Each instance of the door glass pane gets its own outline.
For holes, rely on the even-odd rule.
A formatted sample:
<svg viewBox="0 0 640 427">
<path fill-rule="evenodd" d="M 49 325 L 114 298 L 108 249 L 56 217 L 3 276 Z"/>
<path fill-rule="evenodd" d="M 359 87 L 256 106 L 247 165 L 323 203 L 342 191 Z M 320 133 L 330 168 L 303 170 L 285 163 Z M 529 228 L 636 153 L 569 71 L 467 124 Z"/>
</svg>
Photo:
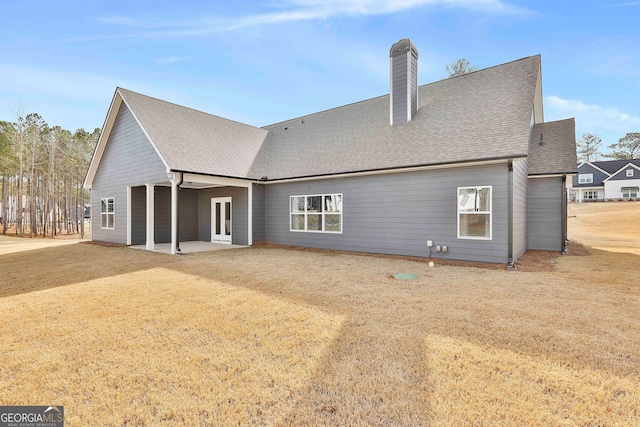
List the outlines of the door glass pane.
<svg viewBox="0 0 640 427">
<path fill-rule="evenodd" d="M 221 203 L 217 202 L 215 204 L 215 234 L 220 236 L 221 232 Z"/>
<path fill-rule="evenodd" d="M 231 234 L 231 203 L 229 202 L 225 202 L 225 235 L 230 236 Z"/>
</svg>

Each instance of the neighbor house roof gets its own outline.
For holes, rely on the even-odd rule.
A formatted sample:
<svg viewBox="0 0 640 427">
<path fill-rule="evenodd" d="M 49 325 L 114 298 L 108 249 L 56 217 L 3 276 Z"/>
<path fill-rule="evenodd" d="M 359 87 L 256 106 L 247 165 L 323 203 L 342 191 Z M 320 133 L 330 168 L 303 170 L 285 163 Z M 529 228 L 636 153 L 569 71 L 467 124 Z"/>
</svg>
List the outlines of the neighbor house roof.
<svg viewBox="0 0 640 427">
<path fill-rule="evenodd" d="M 601 169 L 606 172 L 610 175 L 615 173 L 625 166 L 630 163 L 640 167 L 640 159 L 626 159 L 624 160 L 598 161 L 591 162 L 591 164 Z"/>
<path fill-rule="evenodd" d="M 529 164 L 529 175 L 562 174 L 573 174 L 577 173 L 577 158 L 575 146 L 575 119 L 567 119 L 565 120 L 535 124 L 532 131 Z"/>
<path fill-rule="evenodd" d="M 383 96 L 266 126 L 269 134 L 260 151 L 262 171 L 252 170 L 253 175 L 267 176 L 269 180 L 409 167 L 527 156 L 531 121 L 537 80 L 540 69 L 540 55 L 419 86 L 419 110 L 410 123 L 389 126 L 389 95 Z"/>
</svg>

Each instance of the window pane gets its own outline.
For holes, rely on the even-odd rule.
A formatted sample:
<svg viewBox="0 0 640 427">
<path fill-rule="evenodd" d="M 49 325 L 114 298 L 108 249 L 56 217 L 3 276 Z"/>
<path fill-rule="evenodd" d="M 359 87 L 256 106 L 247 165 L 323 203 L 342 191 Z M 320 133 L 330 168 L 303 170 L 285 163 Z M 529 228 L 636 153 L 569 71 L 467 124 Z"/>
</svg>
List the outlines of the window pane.
<svg viewBox="0 0 640 427">
<path fill-rule="evenodd" d="M 490 238 L 490 214 L 459 214 L 460 218 L 460 237 L 483 237 Z"/>
<path fill-rule="evenodd" d="M 334 194 L 336 195 L 328 195 L 324 196 L 325 201 L 324 206 L 326 212 L 342 212 L 342 195 Z"/>
<path fill-rule="evenodd" d="M 322 215 L 318 214 L 308 214 L 307 217 L 307 230 L 320 231 L 322 230 Z"/>
<path fill-rule="evenodd" d="M 231 202 L 225 202 L 225 235 L 230 236 L 231 234 Z"/>
<path fill-rule="evenodd" d="M 102 213 L 106 213 L 107 211 L 107 201 L 106 199 L 102 199 L 101 202 L 101 211 Z"/>
<path fill-rule="evenodd" d="M 104 212 L 101 216 L 101 227 L 103 228 L 107 228 L 107 214 L 105 213 Z"/>
<path fill-rule="evenodd" d="M 304 230 L 305 228 L 305 221 L 304 219 L 305 215 L 303 214 L 292 214 L 291 217 L 291 229 L 294 230 Z"/>
<path fill-rule="evenodd" d="M 114 214 L 107 214 L 107 228 L 114 228 Z"/>
<path fill-rule="evenodd" d="M 310 212 L 322 212 L 322 196 L 307 196 L 307 211 Z"/>
<path fill-rule="evenodd" d="M 305 208 L 305 197 L 303 196 L 295 196 L 290 198 L 291 202 L 290 212 L 304 212 Z"/>
<path fill-rule="evenodd" d="M 325 214 L 325 231 L 341 232 L 341 214 Z"/>
<path fill-rule="evenodd" d="M 107 212 L 111 212 L 110 213 L 114 212 L 114 200 L 112 197 L 111 199 L 107 199 Z"/>
<path fill-rule="evenodd" d="M 489 187 L 480 187 L 478 188 L 467 188 L 459 189 L 458 200 L 458 210 L 461 212 L 476 212 L 480 211 L 485 212 L 490 212 L 490 202 L 491 198 L 490 193 L 491 192 Z"/>
</svg>

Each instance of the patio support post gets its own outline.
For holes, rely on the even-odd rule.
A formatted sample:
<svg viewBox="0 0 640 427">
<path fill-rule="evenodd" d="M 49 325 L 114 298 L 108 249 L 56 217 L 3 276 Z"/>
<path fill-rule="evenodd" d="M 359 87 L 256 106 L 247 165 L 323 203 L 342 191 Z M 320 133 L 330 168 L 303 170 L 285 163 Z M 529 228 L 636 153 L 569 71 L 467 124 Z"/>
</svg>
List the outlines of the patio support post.
<svg viewBox="0 0 640 427">
<path fill-rule="evenodd" d="M 150 250 L 153 251 L 155 242 L 154 233 L 155 228 L 154 223 L 154 184 L 146 184 L 146 250 Z"/>
<path fill-rule="evenodd" d="M 171 249 L 170 253 L 174 256 L 177 252 L 178 242 L 178 182 L 177 174 L 173 174 L 173 178 L 171 180 Z"/>
</svg>

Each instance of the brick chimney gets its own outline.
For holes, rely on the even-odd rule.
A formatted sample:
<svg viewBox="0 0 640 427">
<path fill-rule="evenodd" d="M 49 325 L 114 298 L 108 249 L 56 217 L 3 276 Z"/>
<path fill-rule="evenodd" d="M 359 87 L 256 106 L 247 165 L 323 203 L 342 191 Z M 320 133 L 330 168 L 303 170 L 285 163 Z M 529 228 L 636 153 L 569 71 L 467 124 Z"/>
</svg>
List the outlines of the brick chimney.
<svg viewBox="0 0 640 427">
<path fill-rule="evenodd" d="M 418 91 L 417 72 L 418 52 L 416 48 L 409 39 L 403 39 L 391 46 L 390 53 L 390 125 L 395 125 L 410 122 L 418 110 Z"/>
</svg>

